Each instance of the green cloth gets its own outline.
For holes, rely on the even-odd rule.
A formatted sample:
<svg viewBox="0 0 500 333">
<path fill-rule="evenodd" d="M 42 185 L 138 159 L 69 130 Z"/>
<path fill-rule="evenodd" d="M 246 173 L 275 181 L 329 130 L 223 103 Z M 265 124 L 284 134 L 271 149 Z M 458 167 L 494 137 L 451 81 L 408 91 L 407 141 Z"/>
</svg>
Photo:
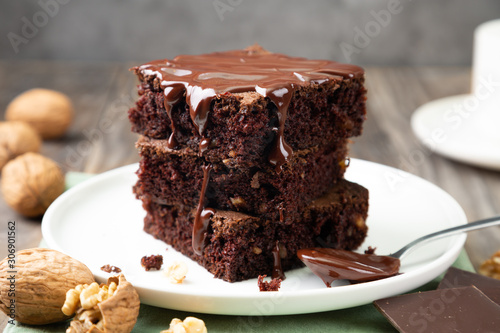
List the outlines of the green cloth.
<svg viewBox="0 0 500 333">
<path fill-rule="evenodd" d="M 238 316 L 229 316 L 202 314 L 186 312 L 141 305 L 140 313 L 133 332 L 157 333 L 168 328 L 171 319 L 176 318 L 183 319 L 188 316 L 194 316 L 201 319 L 205 322 L 209 333 L 224 332 L 236 333 L 241 332 L 341 332 L 349 333 L 354 332 L 392 332 L 396 331 L 389 323 L 375 308 L 371 303 L 363 306 L 347 309 L 310 314 L 281 316 L 258 317 Z M 13 333 L 24 332 L 28 333 L 53 332 L 64 332 L 70 322 L 56 324 L 37 327 L 24 325 L 17 323 L 13 325 L 9 323 L 3 333 Z M 464 270 L 475 271 L 465 251 L 462 251 L 453 266 Z M 89 178 L 77 173 L 67 173 L 67 185 L 74 185 L 77 181 Z M 442 277 L 441 276 L 417 289 L 423 291 L 435 289 Z"/>
</svg>

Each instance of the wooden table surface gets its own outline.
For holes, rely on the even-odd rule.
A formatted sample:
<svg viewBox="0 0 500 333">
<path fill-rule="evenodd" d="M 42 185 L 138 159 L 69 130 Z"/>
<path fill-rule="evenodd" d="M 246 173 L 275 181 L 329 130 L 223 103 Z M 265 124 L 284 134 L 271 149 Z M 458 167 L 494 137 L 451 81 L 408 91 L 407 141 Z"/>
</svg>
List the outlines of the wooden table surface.
<svg viewBox="0 0 500 333">
<path fill-rule="evenodd" d="M 422 146 L 412 133 L 410 126 L 410 116 L 417 107 L 429 101 L 444 97 L 468 92 L 470 85 L 470 68 L 367 68 L 368 114 L 363 135 L 355 140 L 351 148 L 351 156 L 403 169 L 430 181 L 442 188 L 455 198 L 464 209 L 470 221 L 500 214 L 500 172 L 482 169 L 452 161 L 433 153 Z M 73 101 L 77 113 L 68 134 L 61 140 L 44 142 L 41 153 L 57 161 L 64 171 L 76 171 L 98 173 L 139 161 L 134 145 L 137 136 L 131 132 L 126 113 L 137 97 L 136 88 L 137 80 L 128 69 L 133 63 L 87 63 L 27 61 L 0 61 L 0 119 L 4 119 L 5 107 L 16 95 L 30 88 L 39 87 L 54 89 L 67 94 Z M 7 221 L 16 221 L 17 240 L 15 245 L 18 250 L 37 246 L 41 239 L 40 219 L 27 219 L 12 211 L 0 197 L 0 258 L 7 256 Z M 466 249 L 475 267 L 500 248 L 500 227 L 469 233 Z M 410 154 L 419 151 L 423 159 L 413 163 L 409 162 Z M 0 330 L 6 325 L 6 316 L 0 315 Z M 110 129 L 102 125 L 111 119 L 114 123 Z"/>
</svg>

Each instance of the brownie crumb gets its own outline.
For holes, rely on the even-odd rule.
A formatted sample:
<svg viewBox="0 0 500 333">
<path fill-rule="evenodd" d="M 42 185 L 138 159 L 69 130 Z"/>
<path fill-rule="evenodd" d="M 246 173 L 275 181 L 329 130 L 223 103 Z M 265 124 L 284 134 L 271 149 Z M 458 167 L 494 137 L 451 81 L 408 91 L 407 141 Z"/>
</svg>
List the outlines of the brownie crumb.
<svg viewBox="0 0 500 333">
<path fill-rule="evenodd" d="M 363 252 L 366 254 L 375 254 L 376 247 L 374 247 L 368 246 L 368 249 Z"/>
<path fill-rule="evenodd" d="M 258 277 L 258 281 L 259 291 L 263 292 L 270 291 L 278 291 L 280 287 L 282 281 L 283 280 L 279 278 L 275 278 L 268 282 L 263 279 L 268 275 L 259 275 Z"/>
<path fill-rule="evenodd" d="M 101 270 L 107 273 L 120 273 L 122 270 L 118 267 L 107 264 L 100 268 Z"/>
<path fill-rule="evenodd" d="M 150 269 L 160 270 L 163 263 L 163 256 L 161 255 L 152 255 L 150 256 L 146 256 L 142 257 L 141 261 L 141 265 L 145 268 L 146 271 L 152 270 Z"/>
</svg>

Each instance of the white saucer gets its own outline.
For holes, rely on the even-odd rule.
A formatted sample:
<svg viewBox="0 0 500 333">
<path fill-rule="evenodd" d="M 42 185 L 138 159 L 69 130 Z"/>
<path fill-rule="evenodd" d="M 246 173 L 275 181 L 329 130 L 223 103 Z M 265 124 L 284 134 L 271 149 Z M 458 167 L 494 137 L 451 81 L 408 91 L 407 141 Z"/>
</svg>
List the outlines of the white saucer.
<svg viewBox="0 0 500 333">
<path fill-rule="evenodd" d="M 493 129 L 492 122 L 484 121 L 485 116 L 481 111 L 481 105 L 474 107 L 473 96 L 465 94 L 443 98 L 427 103 L 418 108 L 412 116 L 411 125 L 416 136 L 424 145 L 433 151 L 444 156 L 461 162 L 496 170 L 500 170 L 500 125 L 495 126 L 499 130 Z"/>
</svg>

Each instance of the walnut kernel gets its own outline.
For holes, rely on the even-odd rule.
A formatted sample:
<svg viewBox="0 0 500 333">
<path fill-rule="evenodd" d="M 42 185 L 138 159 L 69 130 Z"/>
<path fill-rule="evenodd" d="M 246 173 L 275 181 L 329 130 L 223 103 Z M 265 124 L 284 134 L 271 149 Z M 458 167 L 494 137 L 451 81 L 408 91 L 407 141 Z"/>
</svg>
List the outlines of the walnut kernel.
<svg viewBox="0 0 500 333">
<path fill-rule="evenodd" d="M 262 253 L 262 249 L 256 246 L 255 245 L 252 249 L 252 251 L 253 253 L 258 255 Z"/>
<path fill-rule="evenodd" d="M 163 272 L 166 277 L 168 277 L 170 282 L 175 284 L 179 284 L 183 282 L 186 276 L 188 271 L 188 267 L 187 264 L 181 261 L 175 261 L 166 266 Z"/>
<path fill-rule="evenodd" d="M 366 226 L 364 218 L 361 215 L 357 217 L 355 221 L 356 226 L 360 229 L 364 229 Z"/>
<path fill-rule="evenodd" d="M 2 171 L 1 188 L 5 200 L 13 209 L 22 214 L 29 217 L 35 217 L 43 214 L 49 206 L 59 195 L 63 193 L 65 185 L 64 177 L 60 169 L 55 162 L 37 153 L 26 153 L 10 161 L 5 165 Z"/>
<path fill-rule="evenodd" d="M 69 290 L 66 295 L 66 300 L 62 308 L 62 312 L 68 316 L 71 316 L 80 307 L 86 310 L 92 309 L 96 305 L 112 296 L 116 290 L 117 286 L 115 282 L 111 282 L 109 286 L 104 284 L 99 286 L 95 281 L 89 285 L 87 284 L 79 285 L 74 288 Z"/>
<path fill-rule="evenodd" d="M 491 258 L 482 263 L 482 264 L 479 269 L 479 273 L 486 276 L 500 280 L 500 250 L 493 254 Z"/>
<path fill-rule="evenodd" d="M 73 313 L 76 307 L 76 314 L 70 325 L 66 331 L 68 333 L 99 333 L 107 332 L 126 333 L 131 332 L 137 320 L 140 305 L 139 296 L 131 284 L 122 275 L 109 278 L 107 284 L 101 284 L 100 286 L 95 283 L 88 285 L 82 285 L 68 291 L 65 303 L 62 310 L 66 313 Z"/>
<path fill-rule="evenodd" d="M 203 320 L 199 319 L 195 317 L 186 317 L 183 322 L 177 318 L 172 319 L 168 330 L 164 330 L 159 333 L 207 333 L 207 329 Z"/>
<path fill-rule="evenodd" d="M 29 90 L 19 95 L 11 101 L 6 110 L 5 118 L 10 121 L 23 121 L 29 123 L 40 135 L 44 139 L 53 139 L 61 137 L 65 133 L 73 118 L 73 107 L 69 98 L 65 95 L 57 91 L 37 88 Z"/>
<path fill-rule="evenodd" d="M 233 205 L 237 207 L 239 206 L 243 206 L 247 204 L 246 203 L 244 199 L 240 197 L 238 197 L 232 198 L 231 196 L 230 200 Z"/>
</svg>

